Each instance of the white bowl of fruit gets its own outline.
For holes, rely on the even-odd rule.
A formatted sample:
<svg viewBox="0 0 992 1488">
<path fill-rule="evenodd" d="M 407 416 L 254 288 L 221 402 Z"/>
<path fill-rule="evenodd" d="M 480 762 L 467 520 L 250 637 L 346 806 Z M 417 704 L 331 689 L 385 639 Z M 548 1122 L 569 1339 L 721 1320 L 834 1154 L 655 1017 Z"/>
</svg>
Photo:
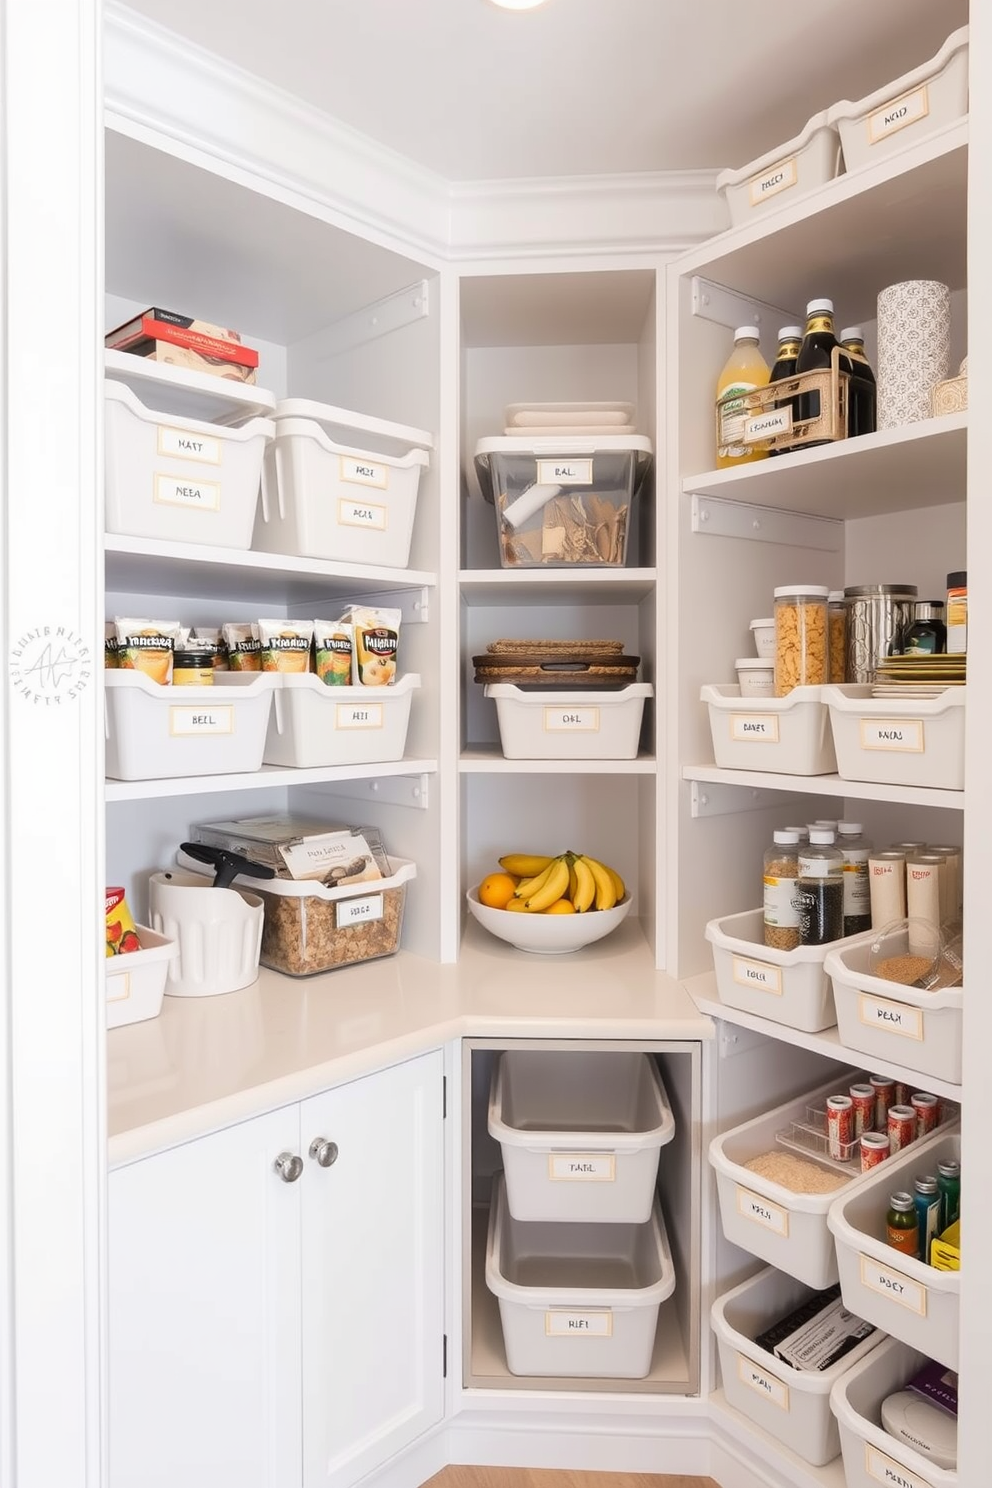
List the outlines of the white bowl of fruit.
<svg viewBox="0 0 992 1488">
<path fill-rule="evenodd" d="M 568 852 L 552 857 L 529 854 L 509 854 L 499 860 L 500 867 L 467 892 L 468 910 L 485 930 L 520 950 L 542 954 L 568 954 L 605 937 L 621 924 L 631 908 L 631 898 L 620 875 L 607 865 L 585 855 Z"/>
</svg>

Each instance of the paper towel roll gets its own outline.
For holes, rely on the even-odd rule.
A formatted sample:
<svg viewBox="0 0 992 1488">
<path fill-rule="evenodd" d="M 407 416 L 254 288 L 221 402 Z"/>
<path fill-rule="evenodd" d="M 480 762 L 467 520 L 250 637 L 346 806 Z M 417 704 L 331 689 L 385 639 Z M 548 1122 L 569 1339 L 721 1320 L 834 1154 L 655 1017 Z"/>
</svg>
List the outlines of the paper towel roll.
<svg viewBox="0 0 992 1488">
<path fill-rule="evenodd" d="M 907 281 L 887 287 L 878 296 L 877 308 L 878 320 L 877 425 L 879 429 L 893 428 L 930 417 L 932 388 L 947 377 L 950 351 L 950 289 L 938 281 Z"/>
</svg>

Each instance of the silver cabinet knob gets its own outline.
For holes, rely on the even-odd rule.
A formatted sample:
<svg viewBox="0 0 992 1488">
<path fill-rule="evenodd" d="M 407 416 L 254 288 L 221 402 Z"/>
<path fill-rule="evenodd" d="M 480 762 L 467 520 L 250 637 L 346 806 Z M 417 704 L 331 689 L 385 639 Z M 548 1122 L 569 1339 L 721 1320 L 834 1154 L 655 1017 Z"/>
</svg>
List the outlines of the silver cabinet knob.
<svg viewBox="0 0 992 1488">
<path fill-rule="evenodd" d="M 304 1165 L 301 1156 L 288 1152 L 283 1152 L 275 1159 L 274 1166 L 275 1171 L 283 1182 L 290 1183 L 297 1181 L 302 1175 Z"/>
<path fill-rule="evenodd" d="M 336 1162 L 340 1151 L 336 1143 L 321 1137 L 313 1139 L 309 1149 L 309 1154 L 321 1167 L 328 1168 Z"/>
</svg>

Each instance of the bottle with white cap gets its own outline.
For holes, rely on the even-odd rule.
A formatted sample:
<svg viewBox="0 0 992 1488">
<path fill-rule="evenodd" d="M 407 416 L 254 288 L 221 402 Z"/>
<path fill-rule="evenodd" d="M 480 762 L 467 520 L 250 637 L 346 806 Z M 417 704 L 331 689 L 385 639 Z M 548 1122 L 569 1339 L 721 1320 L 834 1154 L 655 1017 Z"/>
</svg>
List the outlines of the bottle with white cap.
<svg viewBox="0 0 992 1488">
<path fill-rule="evenodd" d="M 834 329 L 834 303 L 828 299 L 815 299 L 808 302 L 806 328 L 796 365 L 797 375 L 831 369 L 833 351 L 838 345 Z M 800 395 L 798 418 L 805 423 L 819 418 L 822 412 L 820 394 L 816 391 Z M 850 374 L 852 366 L 849 356 L 843 352 L 839 363 L 840 371 Z M 831 438 L 807 441 L 800 447 L 807 449 L 832 442 Z"/>
<path fill-rule="evenodd" d="M 802 847 L 798 856 L 797 896 L 800 922 L 800 943 L 805 946 L 823 945 L 842 938 L 844 914 L 844 861 L 842 853 L 834 844 L 834 832 L 816 827 L 810 829 L 810 843 Z"/>
<path fill-rule="evenodd" d="M 841 821 L 837 827 L 837 845 L 843 855 L 844 907 L 844 921 L 843 932 L 845 936 L 859 934 L 872 928 L 869 860 L 872 850 L 872 843 L 865 839 L 861 823 Z"/>
<path fill-rule="evenodd" d="M 785 951 L 793 950 L 800 945 L 799 912 L 797 900 L 799 833 L 794 829 L 776 829 L 773 834 L 773 844 L 764 853 L 764 944 Z"/>
<path fill-rule="evenodd" d="M 758 443 L 747 443 L 744 438 L 746 421 L 749 414 L 743 395 L 768 385 L 770 375 L 769 368 L 760 351 L 760 332 L 754 325 L 742 327 L 735 331 L 733 350 L 719 376 L 716 389 L 718 430 L 716 463 L 718 468 L 734 467 L 767 457 L 767 448 Z"/>
<path fill-rule="evenodd" d="M 852 367 L 852 379 L 848 402 L 848 437 L 855 437 L 876 432 L 877 425 L 876 406 L 877 402 L 876 381 L 871 367 L 865 355 L 864 332 L 861 326 L 852 326 L 841 329 L 840 344 L 849 353 Z"/>
<path fill-rule="evenodd" d="M 803 337 L 803 327 L 796 325 L 781 327 L 778 334 L 779 340 L 776 360 L 771 370 L 770 381 L 775 382 L 795 376 L 797 360 Z M 775 402 L 776 409 L 788 408 L 791 412 L 792 422 L 796 422 L 798 400 L 794 398 L 786 398 Z M 768 455 L 773 456 L 781 452 L 777 449 L 770 449 Z"/>
</svg>

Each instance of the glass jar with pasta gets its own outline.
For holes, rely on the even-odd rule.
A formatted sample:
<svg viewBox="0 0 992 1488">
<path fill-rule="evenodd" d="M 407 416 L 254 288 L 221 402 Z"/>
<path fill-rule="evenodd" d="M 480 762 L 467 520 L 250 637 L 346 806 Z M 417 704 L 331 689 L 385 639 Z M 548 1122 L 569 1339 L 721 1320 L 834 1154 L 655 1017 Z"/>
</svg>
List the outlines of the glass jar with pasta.
<svg viewBox="0 0 992 1488">
<path fill-rule="evenodd" d="M 814 585 L 788 585 L 774 589 L 775 631 L 775 697 L 785 697 L 796 687 L 825 684 L 828 680 L 828 631 L 827 608 L 828 588 Z"/>
</svg>

